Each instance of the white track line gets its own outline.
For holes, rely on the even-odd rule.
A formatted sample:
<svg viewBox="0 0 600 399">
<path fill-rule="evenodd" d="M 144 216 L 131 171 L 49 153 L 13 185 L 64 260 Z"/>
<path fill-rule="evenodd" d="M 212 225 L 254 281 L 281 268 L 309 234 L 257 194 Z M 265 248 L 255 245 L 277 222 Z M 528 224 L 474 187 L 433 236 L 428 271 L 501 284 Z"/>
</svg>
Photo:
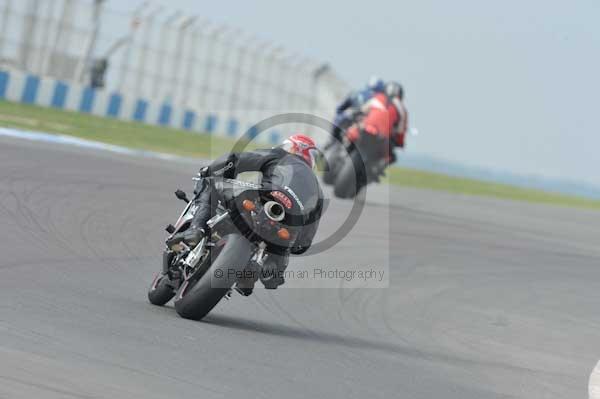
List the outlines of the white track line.
<svg viewBox="0 0 600 399">
<path fill-rule="evenodd" d="M 0 127 L 0 136 L 23 139 L 34 141 L 54 143 L 92 149 L 99 150 L 128 155 L 145 157 L 171 161 L 198 161 L 192 158 L 188 158 L 164 153 L 142 150 L 138 150 L 115 145 L 108 144 L 96 141 L 88 140 L 66 135 L 52 134 L 34 131 L 28 131 L 16 129 Z"/>
<path fill-rule="evenodd" d="M 600 360 L 590 375 L 588 391 L 589 393 L 589 399 L 600 399 Z"/>
</svg>

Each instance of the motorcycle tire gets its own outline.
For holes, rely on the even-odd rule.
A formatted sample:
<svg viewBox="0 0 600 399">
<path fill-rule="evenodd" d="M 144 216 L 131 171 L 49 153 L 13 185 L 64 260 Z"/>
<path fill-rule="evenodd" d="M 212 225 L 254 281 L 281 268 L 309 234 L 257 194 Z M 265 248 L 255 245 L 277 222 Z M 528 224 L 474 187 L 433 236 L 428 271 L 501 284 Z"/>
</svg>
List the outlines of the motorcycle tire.
<svg viewBox="0 0 600 399">
<path fill-rule="evenodd" d="M 355 151 L 346 159 L 336 178 L 334 189 L 334 194 L 336 197 L 346 199 L 355 197 L 362 189 L 366 184 L 366 173 L 363 161 L 359 153 Z"/>
<path fill-rule="evenodd" d="M 171 300 L 175 295 L 175 290 L 170 284 L 169 277 L 159 272 L 155 277 L 152 283 L 148 292 L 148 299 L 151 304 L 158 306 L 163 306 Z"/>
<path fill-rule="evenodd" d="M 329 185 L 334 185 L 336 176 L 339 169 L 340 158 L 338 152 L 337 154 L 338 149 L 332 148 L 329 152 L 325 157 L 325 169 L 323 173 L 322 177 L 324 184 Z"/>
<path fill-rule="evenodd" d="M 335 181 L 336 176 L 335 169 L 337 169 L 332 166 L 331 166 L 326 170 L 324 171 L 323 176 L 322 175 L 324 184 L 329 185 L 333 185 Z"/>
<path fill-rule="evenodd" d="M 227 241 L 212 262 L 210 269 L 197 280 L 193 277 L 183 283 L 176 294 L 175 303 L 175 309 L 180 316 L 187 319 L 200 320 L 208 314 L 228 292 L 237 280 L 236 274 L 243 271 L 251 257 L 253 252 L 252 244 L 244 237 L 238 234 L 231 234 L 223 238 Z"/>
</svg>

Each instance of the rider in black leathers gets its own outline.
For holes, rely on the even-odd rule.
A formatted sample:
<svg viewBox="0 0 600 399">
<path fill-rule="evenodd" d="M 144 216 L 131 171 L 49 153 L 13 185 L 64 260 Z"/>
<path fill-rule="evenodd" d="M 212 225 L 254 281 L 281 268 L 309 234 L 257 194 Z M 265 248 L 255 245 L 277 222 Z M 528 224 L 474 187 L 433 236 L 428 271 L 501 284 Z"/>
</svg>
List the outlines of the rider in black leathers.
<svg viewBox="0 0 600 399">
<path fill-rule="evenodd" d="M 323 205 L 323 195 L 318 180 L 313 171 L 314 161 L 312 150 L 316 150 L 314 143 L 308 136 L 295 135 L 286 140 L 282 146 L 270 149 L 228 154 L 219 158 L 199 171 L 202 177 L 210 176 L 228 178 L 236 178 L 238 174 L 245 172 L 260 172 L 262 176 L 261 182 L 263 186 L 275 185 L 280 186 L 292 185 L 291 180 L 297 186 L 303 186 L 303 193 L 310 193 L 302 198 L 304 208 L 311 222 L 303 226 L 300 234 L 288 251 L 271 251 L 262 269 L 268 272 L 260 274 L 261 280 L 266 288 L 273 289 L 284 283 L 283 273 L 287 267 L 289 259 L 289 252 L 296 255 L 306 252 L 310 247 L 318 227 Z M 191 245 L 196 245 L 208 231 L 206 224 L 216 210 L 217 202 L 210 186 L 204 181 L 200 181 L 195 190 L 197 209 L 189 229 L 175 236 L 166 243 L 170 246 L 183 241 Z M 245 295 L 250 295 L 256 279 L 238 285 Z M 273 276 L 264 280 L 263 276 Z"/>
</svg>

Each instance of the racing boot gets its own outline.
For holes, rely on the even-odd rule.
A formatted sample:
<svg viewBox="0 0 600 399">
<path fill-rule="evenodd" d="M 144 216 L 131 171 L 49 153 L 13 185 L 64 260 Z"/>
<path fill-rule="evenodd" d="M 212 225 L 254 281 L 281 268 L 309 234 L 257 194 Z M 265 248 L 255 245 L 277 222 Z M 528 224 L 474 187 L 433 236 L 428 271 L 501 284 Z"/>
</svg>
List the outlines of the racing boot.
<svg viewBox="0 0 600 399">
<path fill-rule="evenodd" d="M 255 262 L 250 262 L 245 270 L 242 277 L 238 279 L 234 288 L 237 292 L 244 296 L 250 296 L 253 292 L 254 287 L 255 283 L 258 279 L 259 267 Z"/>
<path fill-rule="evenodd" d="M 260 273 L 260 279 L 266 289 L 276 289 L 285 283 L 284 274 L 289 262 L 289 253 L 282 254 L 284 255 L 269 254 L 269 255 L 264 264 Z"/>
</svg>

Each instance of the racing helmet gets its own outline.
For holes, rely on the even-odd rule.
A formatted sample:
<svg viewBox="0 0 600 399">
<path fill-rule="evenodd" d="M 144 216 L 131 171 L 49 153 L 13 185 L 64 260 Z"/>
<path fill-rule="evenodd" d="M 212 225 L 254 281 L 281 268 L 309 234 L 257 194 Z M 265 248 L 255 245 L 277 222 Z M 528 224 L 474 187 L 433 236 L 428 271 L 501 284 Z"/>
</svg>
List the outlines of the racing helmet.
<svg viewBox="0 0 600 399">
<path fill-rule="evenodd" d="M 402 101 L 404 96 L 404 91 L 402 85 L 396 82 L 388 82 L 385 86 L 385 93 L 390 99 L 397 98 Z"/>
<path fill-rule="evenodd" d="M 284 140 L 280 147 L 281 148 L 289 153 L 301 157 L 311 168 L 315 168 L 316 158 L 319 152 L 313 138 L 303 134 L 295 134 Z"/>
<path fill-rule="evenodd" d="M 385 88 L 385 82 L 380 78 L 376 76 L 372 76 L 369 80 L 367 86 L 368 89 L 377 92 L 383 92 Z"/>
</svg>

